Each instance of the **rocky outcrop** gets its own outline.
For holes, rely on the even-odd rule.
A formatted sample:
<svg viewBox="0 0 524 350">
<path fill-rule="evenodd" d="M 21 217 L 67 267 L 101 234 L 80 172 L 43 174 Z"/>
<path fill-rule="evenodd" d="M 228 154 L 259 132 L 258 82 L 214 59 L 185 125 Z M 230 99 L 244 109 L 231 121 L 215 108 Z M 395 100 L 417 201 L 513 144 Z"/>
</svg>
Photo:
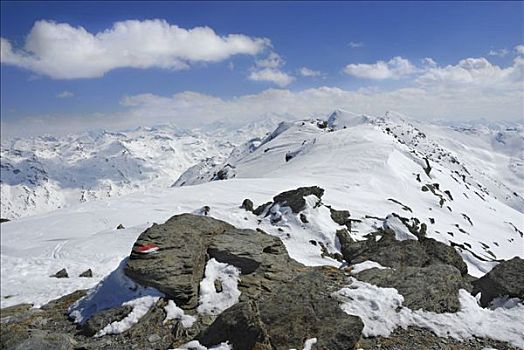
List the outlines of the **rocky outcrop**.
<svg viewBox="0 0 524 350">
<path fill-rule="evenodd" d="M 451 312 L 458 312 L 460 305 L 458 294 L 459 289 L 465 288 L 465 283 L 459 271 L 453 266 L 441 264 L 437 264 L 426 267 L 404 267 L 397 269 L 379 269 L 375 268 L 363 271 L 356 275 L 357 279 L 385 288 L 395 288 L 404 298 L 403 306 L 407 307 L 413 310 L 421 309 L 438 313 Z"/>
<path fill-rule="evenodd" d="M 496 266 L 488 273 L 479 279 L 473 282 L 473 290 L 472 294 L 475 295 L 480 292 L 481 294 L 480 302 L 482 306 L 487 306 L 494 299 L 498 297 L 515 297 L 524 300 L 524 260 L 518 257 L 514 257 L 513 259 L 503 262 Z"/>
<path fill-rule="evenodd" d="M 62 278 L 69 278 L 67 270 L 64 268 L 59 271 L 49 277 Z"/>
<path fill-rule="evenodd" d="M 138 247 L 150 244 L 154 244 L 160 248 L 155 254 L 144 254 L 133 251 L 124 272 L 139 284 L 156 288 L 175 301 L 180 307 L 193 308 L 197 306 L 198 300 L 198 285 L 203 275 L 206 261 L 206 253 L 209 237 L 223 233 L 227 230 L 233 230 L 233 226 L 221 221 L 204 216 L 199 216 L 188 214 L 184 214 L 175 216 L 162 225 L 154 225 L 141 234 L 133 247 Z"/>
<path fill-rule="evenodd" d="M 447 312 L 457 312 L 459 308 L 458 292 L 460 288 L 471 289 L 467 277 L 467 266 L 454 248 L 430 238 L 421 237 L 417 240 L 396 241 L 394 232 L 388 229 L 383 229 L 369 235 L 367 240 L 356 242 L 352 241 L 347 233 L 342 230 L 336 233 L 341 245 L 341 250 L 345 260 L 352 264 L 360 263 L 369 260 L 377 262 L 381 265 L 392 269 L 372 269 L 361 272 L 356 275 L 356 279 L 386 288 L 391 287 L 397 289 L 405 300 L 404 305 L 414 310 L 419 309 L 440 313 Z"/>
<path fill-rule="evenodd" d="M 256 301 L 252 300 L 239 303 L 222 313 L 215 322 L 197 337 L 203 345 L 212 345 L 229 340 L 234 349 L 279 349 L 298 348 L 302 346 L 305 339 L 316 337 L 318 341 L 316 347 L 323 349 L 352 349 L 360 337 L 364 325 L 358 317 L 345 314 L 334 300 L 330 298 L 330 292 L 338 289 L 345 281 L 337 270 L 332 270 L 319 268 L 299 273 L 294 279 L 287 283 L 283 284 L 272 293 Z"/>
<path fill-rule="evenodd" d="M 93 277 L 93 273 L 91 269 L 89 269 L 85 271 L 80 274 L 79 273 L 79 277 L 87 278 L 91 278 Z"/>
<path fill-rule="evenodd" d="M 430 238 L 421 237 L 417 240 L 406 240 L 400 241 L 396 240 L 394 232 L 388 229 L 384 229 L 370 234 L 368 240 L 355 242 L 340 237 L 346 237 L 343 233 L 339 233 L 339 240 L 341 244 L 341 251 L 345 259 L 348 263 L 355 264 L 368 260 L 372 260 L 377 262 L 384 266 L 398 269 L 405 267 L 424 267 L 439 264 L 450 265 L 454 267 L 463 275 L 467 275 L 467 266 L 454 248 Z"/>
<path fill-rule="evenodd" d="M 298 213 L 304 209 L 305 209 L 306 203 L 304 197 L 311 195 L 314 195 L 320 199 L 324 195 L 324 190 L 316 185 L 311 187 L 301 187 L 294 190 L 283 192 L 279 194 L 273 198 L 273 202 L 281 205 L 290 207 L 293 213 Z"/>
</svg>

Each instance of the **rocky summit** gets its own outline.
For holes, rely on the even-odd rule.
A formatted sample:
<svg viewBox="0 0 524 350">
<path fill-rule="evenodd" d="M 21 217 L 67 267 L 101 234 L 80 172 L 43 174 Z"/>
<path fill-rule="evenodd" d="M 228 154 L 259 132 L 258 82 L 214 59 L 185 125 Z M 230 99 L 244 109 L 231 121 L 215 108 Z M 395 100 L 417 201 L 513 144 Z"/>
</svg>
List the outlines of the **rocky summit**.
<svg viewBox="0 0 524 350">
<path fill-rule="evenodd" d="M 242 229 L 210 216 L 211 208 L 201 215 L 186 213 L 173 216 L 162 224 L 154 224 L 140 234 L 120 266 L 91 290 L 72 293 L 38 308 L 25 304 L 2 309 L 1 327 L 1 349 L 200 349 L 271 350 L 308 348 L 337 350 L 350 349 L 483 349 L 491 346 L 500 349 L 516 349 L 515 344 L 480 336 L 466 339 L 440 337 L 438 328 L 428 329 L 412 324 L 392 328 L 388 336 L 370 336 L 370 329 L 385 310 L 379 295 L 369 295 L 369 290 L 341 299 L 341 290 L 356 292 L 363 286 L 397 293 L 400 299 L 389 312 L 414 318 L 429 314 L 460 318 L 465 309 L 463 290 L 478 298 L 486 311 L 496 303 L 522 303 L 524 261 L 518 257 L 499 264 L 481 278 L 470 277 L 467 265 L 455 248 L 426 236 L 416 218 L 402 220 L 401 216 L 387 216 L 398 220 L 411 235 L 399 235 L 396 225 L 376 227 L 361 239 L 355 239 L 350 210 L 335 209 L 323 202 L 324 188 L 312 186 L 286 191 L 274 196 L 273 200 L 254 209 L 253 201 L 246 199 L 240 207 L 242 212 L 253 217 L 260 227 L 253 229 Z M 327 262 L 322 266 L 307 266 L 291 258 L 286 247 L 290 240 L 304 240 Z M 309 239 L 305 232 L 321 220 L 327 228 L 318 241 Z M 304 237 L 286 235 L 289 225 L 301 225 Z M 87 270 L 79 277 L 93 277 L 93 271 Z M 369 310 L 365 310 L 367 297 L 371 299 Z M 329 236 L 336 242 L 330 245 Z"/>
</svg>

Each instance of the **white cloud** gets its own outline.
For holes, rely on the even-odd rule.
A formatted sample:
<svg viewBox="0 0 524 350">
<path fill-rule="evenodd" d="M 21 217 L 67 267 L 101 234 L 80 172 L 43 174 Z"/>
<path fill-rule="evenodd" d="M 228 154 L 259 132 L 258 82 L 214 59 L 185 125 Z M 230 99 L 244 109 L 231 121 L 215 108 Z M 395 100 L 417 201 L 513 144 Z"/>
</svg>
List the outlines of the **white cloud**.
<svg viewBox="0 0 524 350">
<path fill-rule="evenodd" d="M 322 75 L 323 74 L 319 71 L 317 71 L 310 69 L 306 67 L 301 67 L 298 71 L 301 76 L 306 77 L 317 77 Z"/>
<path fill-rule="evenodd" d="M 293 82 L 294 78 L 286 73 L 274 68 L 263 68 L 265 69 L 254 70 L 249 74 L 248 79 L 255 81 L 265 81 L 274 83 L 279 86 L 282 87 L 286 86 Z"/>
<path fill-rule="evenodd" d="M 281 56 L 274 52 L 270 52 L 266 58 L 262 59 L 257 59 L 255 62 L 257 67 L 262 68 L 274 68 L 272 69 L 278 68 L 284 65 L 285 63 Z"/>
<path fill-rule="evenodd" d="M 424 57 L 426 58 L 422 59 L 422 64 L 427 67 L 433 67 L 437 66 L 437 64 L 433 59 L 429 57 Z"/>
<path fill-rule="evenodd" d="M 362 42 L 355 42 L 351 41 L 349 44 L 350 47 L 353 48 L 359 48 L 364 46 Z"/>
<path fill-rule="evenodd" d="M 504 57 L 509 53 L 509 50 L 505 48 L 501 48 L 503 49 L 494 50 L 490 50 L 488 53 L 489 56 L 493 56 Z"/>
<path fill-rule="evenodd" d="M 522 55 L 524 55 L 524 45 L 519 45 L 514 48 L 517 53 L 517 54 Z"/>
<path fill-rule="evenodd" d="M 1 54 L 0 59 L 2 63 L 25 68 L 37 73 L 57 79 L 91 78 L 100 77 L 114 69 L 127 67 L 144 69 L 154 67 L 169 69 L 186 69 L 196 62 L 218 62 L 237 54 L 256 55 L 270 46 L 270 40 L 263 38 L 255 38 L 240 34 L 218 35 L 210 27 L 198 27 L 186 29 L 170 24 L 164 20 L 129 20 L 114 23 L 110 29 L 92 34 L 82 27 L 74 27 L 68 24 L 42 20 L 36 22 L 27 37 L 23 48 L 14 48 L 7 39 L 1 37 Z"/>
<path fill-rule="evenodd" d="M 415 81 L 420 85 L 437 87 L 442 89 L 446 89 L 450 87 L 472 89 L 470 88 L 497 90 L 501 92 L 522 89 L 524 73 L 524 59 L 521 57 L 517 57 L 511 66 L 504 68 L 493 64 L 485 58 L 468 58 L 461 60 L 455 65 L 448 65 L 444 67 L 432 67 L 419 76 Z"/>
<path fill-rule="evenodd" d="M 58 98 L 69 98 L 74 96 L 75 95 L 71 92 L 66 90 L 67 91 L 63 91 L 55 96 Z"/>
<path fill-rule="evenodd" d="M 248 79 L 254 81 L 264 81 L 273 83 L 281 87 L 285 87 L 294 81 L 294 77 L 284 72 L 280 69 L 285 63 L 281 56 L 274 52 L 270 52 L 265 59 L 257 59 L 255 62 L 255 67 L 252 67 L 248 76 Z"/>
<path fill-rule="evenodd" d="M 416 68 L 410 61 L 399 56 L 397 56 L 386 62 L 381 60 L 373 64 L 365 64 L 361 63 L 357 64 L 349 64 L 345 67 L 344 72 L 349 75 L 364 79 L 378 80 L 393 79 L 398 79 L 416 72 Z"/>
</svg>

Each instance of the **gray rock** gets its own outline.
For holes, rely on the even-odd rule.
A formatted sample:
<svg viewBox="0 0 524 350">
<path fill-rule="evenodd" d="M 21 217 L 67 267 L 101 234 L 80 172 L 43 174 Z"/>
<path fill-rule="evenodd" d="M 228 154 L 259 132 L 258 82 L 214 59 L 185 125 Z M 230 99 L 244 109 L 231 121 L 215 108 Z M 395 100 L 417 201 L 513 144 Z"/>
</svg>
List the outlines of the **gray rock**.
<svg viewBox="0 0 524 350">
<path fill-rule="evenodd" d="M 228 340 L 235 350 L 244 350 L 251 349 L 272 350 L 265 328 L 260 319 L 257 302 L 253 301 L 246 301 L 234 305 L 223 312 L 220 315 L 209 327 L 200 334 L 197 338 L 203 345 L 212 346 Z"/>
<path fill-rule="evenodd" d="M 69 277 L 66 269 L 65 268 L 52 275 L 49 277 L 62 278 L 67 278 Z"/>
<path fill-rule="evenodd" d="M 451 312 L 458 312 L 460 305 L 458 294 L 459 289 L 464 288 L 465 284 L 459 270 L 453 266 L 441 264 L 437 264 L 426 267 L 403 267 L 396 269 L 371 269 L 360 272 L 356 276 L 357 279 L 385 288 L 395 288 L 404 297 L 404 301 L 403 305 L 413 310 L 421 309 L 438 313 Z"/>
<path fill-rule="evenodd" d="M 12 347 L 6 347 L 6 349 L 21 350 L 71 350 L 75 348 L 76 342 L 72 336 L 62 333 L 56 333 L 35 329 L 28 332 L 28 337 L 22 340 Z"/>
<path fill-rule="evenodd" d="M 88 278 L 92 278 L 93 276 L 92 270 L 90 269 L 89 269 L 85 271 L 80 274 L 79 277 Z"/>
<path fill-rule="evenodd" d="M 314 346 L 320 349 L 354 349 L 364 325 L 358 317 L 345 314 L 340 308 L 336 300 L 330 297 L 331 291 L 338 289 L 345 280 L 342 274 L 337 270 L 317 268 L 310 268 L 300 273 L 292 281 L 280 285 L 275 292 L 264 297 L 257 301 L 248 301 L 237 304 L 220 314 L 214 323 L 201 333 L 198 338 L 201 343 L 207 346 L 214 345 L 224 341 L 229 340 L 234 349 L 240 350 L 257 349 L 278 349 L 301 348 L 305 339 L 317 337 L 318 343 Z"/>
<path fill-rule="evenodd" d="M 349 211 L 345 210 L 337 210 L 330 208 L 330 215 L 332 220 L 340 225 L 351 225 L 351 223 L 349 220 L 350 215 Z"/>
<path fill-rule="evenodd" d="M 242 203 L 241 208 L 246 210 L 247 211 L 253 212 L 254 208 L 254 206 L 253 202 L 249 199 L 244 199 L 244 201 Z"/>
<path fill-rule="evenodd" d="M 125 229 L 125 227 L 121 224 L 120 224 L 115 228 L 118 230 Z"/>
<path fill-rule="evenodd" d="M 456 267 L 464 277 L 467 273 L 467 266 L 459 254 L 454 248 L 436 240 L 422 237 L 418 240 L 409 240 L 397 241 L 394 234 L 391 230 L 387 229 L 370 234 L 368 239 L 364 241 L 354 242 L 345 238 L 347 236 L 342 232 L 337 234 L 341 247 L 341 251 L 346 261 L 352 264 L 359 263 L 368 260 L 372 260 L 377 262 L 384 266 L 395 268 L 410 267 L 423 267 L 438 264 L 450 265 Z"/>
<path fill-rule="evenodd" d="M 213 236 L 221 234 L 228 230 L 235 229 L 232 225 L 209 217 L 189 214 L 182 214 L 170 218 L 165 224 L 152 226 L 140 235 L 135 244 L 137 246 L 154 243 L 160 248 L 153 254 L 144 254 L 132 253 L 125 269 L 125 274 L 141 285 L 155 287 L 175 301 L 178 306 L 185 308 L 195 308 L 198 303 L 198 287 L 204 272 L 208 239 Z"/>
<path fill-rule="evenodd" d="M 304 197 L 311 195 L 314 195 L 321 199 L 324 193 L 323 189 L 317 186 L 310 187 L 301 187 L 294 190 L 283 192 L 279 194 L 273 198 L 274 203 L 278 203 L 282 205 L 285 205 L 290 207 L 293 213 L 298 213 L 304 209 L 306 204 Z"/>
<path fill-rule="evenodd" d="M 149 343 L 155 343 L 163 339 L 157 334 L 153 334 L 151 335 L 147 338 Z"/>
<path fill-rule="evenodd" d="M 524 260 L 518 257 L 515 257 L 507 261 L 502 262 L 481 278 L 473 282 L 473 296 L 480 292 L 481 292 L 481 297 L 480 302 L 483 307 L 487 306 L 494 298 L 507 296 L 510 297 L 515 297 L 524 300 Z"/>
<path fill-rule="evenodd" d="M 441 263 L 450 265 L 456 267 L 460 272 L 465 277 L 468 271 L 467 266 L 460 255 L 453 247 L 437 241 L 431 238 L 423 238 L 419 240 L 428 256 L 429 256 L 431 263 Z"/>
<path fill-rule="evenodd" d="M 272 205 L 272 202 L 268 202 L 258 206 L 255 210 L 254 208 L 253 214 L 257 215 L 257 216 L 261 215 L 264 211 Z"/>
<path fill-rule="evenodd" d="M 132 310 L 132 306 L 122 306 L 116 308 L 105 310 L 94 315 L 88 321 L 84 323 L 81 330 L 82 334 L 89 337 L 94 336 L 97 332 L 101 330 L 107 325 L 113 322 L 123 320 Z"/>
</svg>

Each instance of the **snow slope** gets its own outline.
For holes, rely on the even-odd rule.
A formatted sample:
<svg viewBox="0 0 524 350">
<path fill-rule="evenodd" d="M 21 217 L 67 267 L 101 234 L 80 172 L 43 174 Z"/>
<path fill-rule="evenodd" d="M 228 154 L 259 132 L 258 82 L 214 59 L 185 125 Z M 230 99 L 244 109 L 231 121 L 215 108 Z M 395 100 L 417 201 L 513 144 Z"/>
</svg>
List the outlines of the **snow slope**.
<svg viewBox="0 0 524 350">
<path fill-rule="evenodd" d="M 88 287 L 115 269 L 123 258 L 127 256 L 136 237 L 153 222 L 163 222 L 178 213 L 198 211 L 204 205 L 211 205 L 211 215 L 240 227 L 251 228 L 260 226 L 267 232 L 281 237 L 293 258 L 305 264 L 339 264 L 335 260 L 321 256 L 320 247 L 311 246 L 309 239 L 316 239 L 336 251 L 335 228 L 327 224 L 328 211 L 311 208 L 313 220 L 305 226 L 291 217 L 286 227 L 276 227 L 266 220 L 259 223 L 257 217 L 238 208 L 244 198 L 250 198 L 257 204 L 265 203 L 278 193 L 301 186 L 318 185 L 326 190 L 323 201 L 337 209 L 349 209 L 352 218 L 362 221 L 353 224 L 351 235 L 358 240 L 376 227 L 388 226 L 387 216 L 393 213 L 409 220 L 415 218 L 426 224 L 428 236 L 456 246 L 468 264 L 471 274 L 480 276 L 493 267 L 497 260 L 524 255 L 523 214 L 490 194 L 481 192 L 467 181 L 463 181 L 447 164 L 430 161 L 432 169 L 428 176 L 424 170 L 424 156 L 387 131 L 384 122 L 369 123 L 367 119 L 336 130 L 319 128 L 316 121 L 302 121 L 282 124 L 265 139 L 239 146 L 225 163 L 229 165 L 229 180 L 204 182 L 194 186 L 139 188 L 130 194 L 77 204 L 50 212 L 2 224 L 1 248 L 2 306 L 25 302 L 42 303 L 76 289 Z M 73 278 L 60 280 L 47 277 L 65 266 Z M 96 279 L 75 277 L 88 268 L 93 268 Z M 115 230 L 117 224 L 123 224 L 127 229 Z M 213 174 L 205 173 L 209 181 Z"/>
</svg>

